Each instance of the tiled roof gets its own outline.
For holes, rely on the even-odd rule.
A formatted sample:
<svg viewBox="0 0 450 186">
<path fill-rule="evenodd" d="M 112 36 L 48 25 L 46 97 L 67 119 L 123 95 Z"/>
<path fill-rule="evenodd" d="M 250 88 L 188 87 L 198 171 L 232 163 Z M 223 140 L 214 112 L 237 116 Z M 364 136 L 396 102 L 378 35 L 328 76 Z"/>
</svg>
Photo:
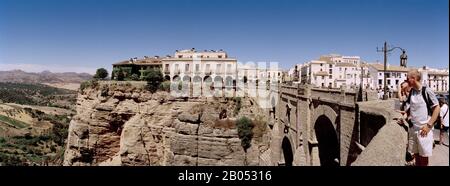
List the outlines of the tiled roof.
<svg viewBox="0 0 450 186">
<path fill-rule="evenodd" d="M 145 59 L 139 59 L 134 62 L 130 60 L 119 62 L 112 65 L 126 65 L 130 64 L 139 65 L 158 65 L 162 64 L 161 62 L 161 58 L 147 58 Z"/>
<path fill-rule="evenodd" d="M 336 63 L 336 66 L 339 67 L 356 67 L 356 65 L 352 63 L 349 63 L 340 62 Z"/>
<path fill-rule="evenodd" d="M 447 75 L 448 77 L 449 73 L 450 72 L 440 71 L 428 71 L 428 74 L 431 75 Z"/>
<path fill-rule="evenodd" d="M 409 70 L 408 68 L 399 66 L 391 65 L 387 65 L 387 71 L 402 72 L 408 72 Z M 384 66 L 385 65 L 376 63 L 374 64 L 370 64 L 372 67 L 379 71 L 384 71 Z"/>
</svg>

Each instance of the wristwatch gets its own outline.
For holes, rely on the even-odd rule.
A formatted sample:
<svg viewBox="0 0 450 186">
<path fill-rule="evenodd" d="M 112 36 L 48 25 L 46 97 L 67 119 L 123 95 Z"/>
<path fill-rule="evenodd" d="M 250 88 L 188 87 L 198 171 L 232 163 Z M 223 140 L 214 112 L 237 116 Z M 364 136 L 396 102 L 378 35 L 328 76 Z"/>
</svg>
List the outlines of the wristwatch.
<svg viewBox="0 0 450 186">
<path fill-rule="evenodd" d="M 430 129 L 432 129 L 433 125 L 428 123 L 427 122 L 427 127 Z"/>
</svg>

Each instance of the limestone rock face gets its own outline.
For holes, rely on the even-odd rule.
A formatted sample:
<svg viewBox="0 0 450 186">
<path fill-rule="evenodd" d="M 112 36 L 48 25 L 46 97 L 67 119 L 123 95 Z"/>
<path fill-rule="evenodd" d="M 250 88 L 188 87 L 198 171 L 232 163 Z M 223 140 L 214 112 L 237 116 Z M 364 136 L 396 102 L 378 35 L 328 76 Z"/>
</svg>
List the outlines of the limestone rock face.
<svg viewBox="0 0 450 186">
<path fill-rule="evenodd" d="M 209 99 L 200 99 L 178 100 L 172 97 L 166 92 L 158 92 L 153 94 L 145 90 L 141 89 L 122 87 L 102 86 L 100 90 L 93 88 L 88 88 L 79 93 L 77 101 L 77 114 L 70 123 L 68 139 L 64 160 L 64 165 L 118 165 L 137 166 L 182 165 L 192 166 L 207 165 L 261 165 L 260 156 L 269 148 L 270 134 L 263 134 L 262 140 L 252 140 L 251 147 L 245 152 L 241 145 L 241 141 L 238 136 L 238 131 L 235 124 L 237 117 L 246 116 L 254 119 L 254 113 L 263 113 L 258 106 L 249 102 L 248 98 L 243 98 L 239 114 L 233 116 L 236 105 L 232 100 Z M 219 120 L 219 114 L 225 110 L 229 117 Z"/>
</svg>

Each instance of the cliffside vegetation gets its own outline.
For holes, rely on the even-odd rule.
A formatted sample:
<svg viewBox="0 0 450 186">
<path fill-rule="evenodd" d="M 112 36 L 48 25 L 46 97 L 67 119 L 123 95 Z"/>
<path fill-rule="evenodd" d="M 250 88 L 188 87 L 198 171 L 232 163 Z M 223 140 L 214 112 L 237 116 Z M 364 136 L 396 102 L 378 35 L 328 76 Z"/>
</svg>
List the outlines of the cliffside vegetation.
<svg viewBox="0 0 450 186">
<path fill-rule="evenodd" d="M 253 132 L 252 130 L 254 126 L 253 122 L 248 118 L 244 116 L 245 117 L 241 117 L 236 123 L 238 131 L 238 135 L 241 141 L 241 144 L 245 152 L 246 152 L 249 147 L 250 149 L 252 139 L 253 137 Z"/>
</svg>

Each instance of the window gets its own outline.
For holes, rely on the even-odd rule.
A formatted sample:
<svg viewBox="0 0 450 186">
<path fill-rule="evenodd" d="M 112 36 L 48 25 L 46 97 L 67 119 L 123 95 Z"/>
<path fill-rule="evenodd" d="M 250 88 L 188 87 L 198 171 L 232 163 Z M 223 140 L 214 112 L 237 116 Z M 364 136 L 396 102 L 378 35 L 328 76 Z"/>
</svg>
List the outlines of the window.
<svg viewBox="0 0 450 186">
<path fill-rule="evenodd" d="M 386 73 L 386 78 L 390 78 L 391 77 L 391 73 Z"/>
<path fill-rule="evenodd" d="M 332 75 L 329 75 L 329 79 L 332 79 Z"/>
<path fill-rule="evenodd" d="M 217 64 L 216 68 L 216 72 L 219 73 L 221 73 L 221 64 Z"/>
<path fill-rule="evenodd" d="M 332 68 L 332 64 L 329 64 L 329 68 Z"/>
<path fill-rule="evenodd" d="M 387 81 L 388 86 L 389 85 L 391 85 L 391 80 L 389 78 Z"/>
<path fill-rule="evenodd" d="M 197 63 L 195 68 L 197 73 L 198 72 L 200 71 L 200 65 L 198 64 Z"/>
<path fill-rule="evenodd" d="M 382 79 L 379 79 L 378 83 L 379 85 L 383 84 Z"/>
<path fill-rule="evenodd" d="M 347 71 L 347 68 L 344 68 L 345 71 Z"/>
<path fill-rule="evenodd" d="M 189 69 L 189 64 L 186 64 L 185 67 L 185 72 L 189 72 L 190 68 Z"/>
<path fill-rule="evenodd" d="M 396 83 L 397 86 L 399 84 L 399 80 L 397 78 Z"/>
<path fill-rule="evenodd" d="M 329 69 L 329 74 L 332 74 L 332 69 Z"/>
<path fill-rule="evenodd" d="M 182 58 L 183 56 L 182 55 L 178 55 L 178 58 Z"/>
<path fill-rule="evenodd" d="M 175 73 L 178 73 L 179 71 L 179 64 L 175 64 Z"/>
<path fill-rule="evenodd" d="M 206 64 L 206 72 L 209 73 L 210 71 L 210 64 Z"/>
<path fill-rule="evenodd" d="M 323 65 L 324 64 L 320 64 L 321 68 Z"/>
<path fill-rule="evenodd" d="M 231 65 L 232 64 L 227 64 L 227 71 L 231 73 L 231 69 L 232 71 L 231 67 L 232 68 Z"/>
<path fill-rule="evenodd" d="M 342 71 L 342 68 L 340 66 L 339 71 Z"/>
<path fill-rule="evenodd" d="M 165 64 L 165 71 L 168 72 L 169 70 L 169 64 Z"/>
<path fill-rule="evenodd" d="M 379 76 L 382 76 L 382 73 L 380 71 Z"/>
<path fill-rule="evenodd" d="M 321 76 L 322 81 L 324 78 L 324 76 Z"/>
</svg>

